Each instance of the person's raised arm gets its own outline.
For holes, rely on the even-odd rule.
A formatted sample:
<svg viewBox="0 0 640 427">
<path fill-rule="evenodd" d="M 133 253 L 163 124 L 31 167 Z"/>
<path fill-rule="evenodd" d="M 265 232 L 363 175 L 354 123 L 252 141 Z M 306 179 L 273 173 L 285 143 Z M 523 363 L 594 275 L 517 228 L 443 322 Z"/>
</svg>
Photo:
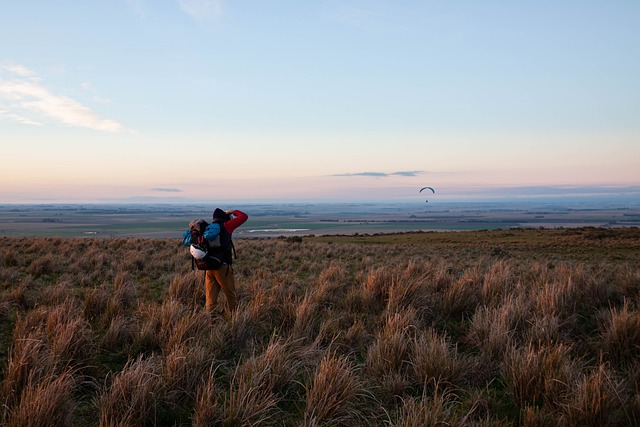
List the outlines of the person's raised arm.
<svg viewBox="0 0 640 427">
<path fill-rule="evenodd" d="M 227 231 L 231 232 L 241 225 L 249 219 L 247 214 L 241 211 L 236 209 L 237 210 L 227 210 L 226 213 L 232 215 L 232 218 L 224 223 Z"/>
</svg>

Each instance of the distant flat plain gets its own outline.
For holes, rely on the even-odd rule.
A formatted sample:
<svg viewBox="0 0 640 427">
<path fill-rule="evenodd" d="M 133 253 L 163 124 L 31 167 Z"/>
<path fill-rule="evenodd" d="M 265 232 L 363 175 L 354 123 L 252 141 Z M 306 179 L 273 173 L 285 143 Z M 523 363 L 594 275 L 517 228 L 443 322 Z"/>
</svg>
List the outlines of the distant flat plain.
<svg viewBox="0 0 640 427">
<path fill-rule="evenodd" d="M 567 228 L 586 227 L 609 228 L 640 226 L 640 206 L 552 203 L 510 202 L 475 202 L 471 203 L 422 204 L 416 203 L 288 203 L 266 204 L 235 204 L 230 208 L 238 208 L 248 213 L 251 219 L 234 233 L 235 238 L 258 238 L 288 236 L 373 234 L 418 231 L 463 231 L 523 228 Z M 200 204 L 41 204 L 37 205 L 0 205 L 0 237 L 96 237 L 179 238 L 187 228 L 190 220 L 197 218 L 210 220 L 214 205 Z"/>
</svg>

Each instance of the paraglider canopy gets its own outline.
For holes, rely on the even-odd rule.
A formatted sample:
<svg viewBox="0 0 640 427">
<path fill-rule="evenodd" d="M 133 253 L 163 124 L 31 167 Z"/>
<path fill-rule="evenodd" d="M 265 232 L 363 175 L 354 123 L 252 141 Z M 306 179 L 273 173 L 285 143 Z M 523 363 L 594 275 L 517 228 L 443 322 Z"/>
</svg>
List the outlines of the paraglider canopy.
<svg viewBox="0 0 640 427">
<path fill-rule="evenodd" d="M 435 194 L 435 189 L 431 187 L 427 186 L 422 188 L 419 190 L 419 194 L 420 193 L 424 190 L 426 189 L 431 190 L 432 193 Z M 424 201 L 428 203 L 428 200 Z"/>
</svg>

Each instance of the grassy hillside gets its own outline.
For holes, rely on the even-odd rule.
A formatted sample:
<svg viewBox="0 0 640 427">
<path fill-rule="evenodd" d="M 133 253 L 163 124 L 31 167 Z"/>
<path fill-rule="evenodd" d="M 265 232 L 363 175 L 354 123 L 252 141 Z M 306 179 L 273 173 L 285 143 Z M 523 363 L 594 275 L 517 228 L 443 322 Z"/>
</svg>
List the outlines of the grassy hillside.
<svg viewBox="0 0 640 427">
<path fill-rule="evenodd" d="M 640 236 L 639 229 L 579 229 L 420 233 L 237 240 L 236 278 L 241 308 L 230 318 L 221 311 L 212 317 L 204 312 L 203 272 L 193 272 L 187 252 L 176 240 L 126 239 L 0 238 L 0 397 L 3 407 L 0 425 L 73 425 L 320 426 L 529 425 L 637 425 L 640 421 Z"/>
</svg>

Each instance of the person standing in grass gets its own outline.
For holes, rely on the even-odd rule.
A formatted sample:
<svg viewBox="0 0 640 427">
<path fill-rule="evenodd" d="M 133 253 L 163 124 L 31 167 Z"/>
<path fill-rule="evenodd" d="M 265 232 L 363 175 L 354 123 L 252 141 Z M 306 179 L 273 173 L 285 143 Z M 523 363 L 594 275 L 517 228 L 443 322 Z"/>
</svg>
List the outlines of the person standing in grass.
<svg viewBox="0 0 640 427">
<path fill-rule="evenodd" d="M 211 313 L 216 305 L 220 289 L 224 292 L 227 301 L 229 312 L 233 313 L 237 307 L 237 300 L 234 275 L 232 264 L 233 260 L 233 253 L 232 234 L 234 230 L 247 221 L 249 215 L 239 210 L 223 210 L 217 207 L 213 213 L 213 218 L 212 223 L 216 223 L 220 225 L 220 236 L 223 260 L 223 265 L 213 269 L 207 269 L 205 283 L 206 305 L 206 310 Z"/>
</svg>

